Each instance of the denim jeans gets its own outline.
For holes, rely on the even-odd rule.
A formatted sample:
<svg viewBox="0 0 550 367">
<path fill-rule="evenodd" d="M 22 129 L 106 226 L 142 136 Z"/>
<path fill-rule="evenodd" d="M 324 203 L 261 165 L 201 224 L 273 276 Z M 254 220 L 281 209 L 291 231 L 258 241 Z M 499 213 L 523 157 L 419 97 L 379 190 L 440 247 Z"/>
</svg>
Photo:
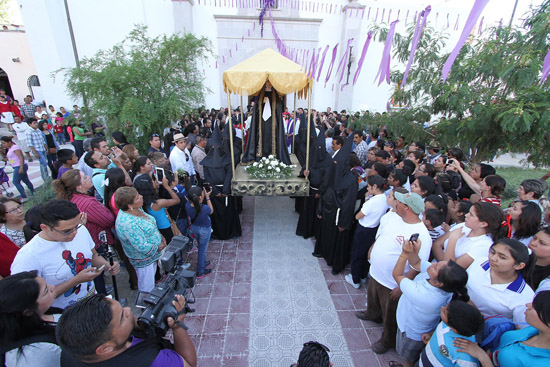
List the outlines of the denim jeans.
<svg viewBox="0 0 550 367">
<path fill-rule="evenodd" d="M 56 137 L 58 141 L 59 144 L 62 145 L 66 144 L 65 135 L 64 133 L 56 133 Z"/>
<path fill-rule="evenodd" d="M 47 170 L 48 165 L 47 152 L 45 151 L 37 151 L 39 158 L 41 176 L 44 181 L 48 178 L 48 168 Z"/>
<path fill-rule="evenodd" d="M 18 191 L 19 191 L 21 198 L 25 198 L 27 197 L 24 189 L 20 182 L 23 181 L 32 193 L 34 193 L 34 187 L 27 174 L 28 170 L 28 165 L 24 163 L 24 172 L 21 174 L 19 174 L 19 170 L 20 166 L 14 166 L 13 169 L 13 182 Z"/>
<path fill-rule="evenodd" d="M 211 234 L 211 227 L 201 227 L 192 225 L 192 230 L 198 242 L 198 249 L 197 270 L 197 274 L 201 274 L 204 273 L 205 269 L 206 255 L 207 249 Z"/>
</svg>

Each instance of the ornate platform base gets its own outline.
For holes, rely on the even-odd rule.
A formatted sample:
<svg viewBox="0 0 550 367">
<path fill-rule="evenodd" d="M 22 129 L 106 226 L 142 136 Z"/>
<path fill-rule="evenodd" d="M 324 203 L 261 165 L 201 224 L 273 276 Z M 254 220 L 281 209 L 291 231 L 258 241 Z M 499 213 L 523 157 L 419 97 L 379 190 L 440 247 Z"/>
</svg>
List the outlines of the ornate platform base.
<svg viewBox="0 0 550 367">
<path fill-rule="evenodd" d="M 269 180 L 255 179 L 250 178 L 243 165 L 238 165 L 236 169 L 236 176 L 232 181 L 232 194 L 238 196 L 307 196 L 309 193 L 309 181 L 304 178 L 297 178 L 301 169 L 299 164 L 295 155 L 291 155 L 291 160 L 292 164 L 298 166 L 293 169 L 292 177 L 284 179 L 273 179 Z"/>
</svg>

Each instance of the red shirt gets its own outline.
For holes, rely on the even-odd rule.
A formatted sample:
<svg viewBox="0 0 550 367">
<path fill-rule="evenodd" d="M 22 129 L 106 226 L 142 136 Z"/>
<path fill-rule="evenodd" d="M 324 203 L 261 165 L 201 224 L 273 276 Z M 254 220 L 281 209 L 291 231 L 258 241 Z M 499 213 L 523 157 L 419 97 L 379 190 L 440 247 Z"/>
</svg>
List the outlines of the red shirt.
<svg viewBox="0 0 550 367">
<path fill-rule="evenodd" d="M 12 242 L 7 236 L 0 232 L 0 274 L 2 277 L 6 277 L 10 275 L 10 268 L 13 261 L 16 255 L 20 248 Z"/>
<path fill-rule="evenodd" d="M 501 204 L 501 198 L 497 196 L 498 197 L 481 198 L 480 201 L 483 202 L 487 202 L 495 204 L 499 206 L 500 208 Z"/>
<path fill-rule="evenodd" d="M 112 212 L 106 207 L 95 199 L 95 197 L 81 194 L 74 194 L 71 201 L 76 204 L 79 210 L 87 213 L 87 221 L 86 226 L 97 248 L 102 243 L 99 239 L 99 233 L 104 230 L 106 231 L 108 243 L 113 245 L 114 239 L 110 229 L 115 225 L 115 218 Z"/>
</svg>

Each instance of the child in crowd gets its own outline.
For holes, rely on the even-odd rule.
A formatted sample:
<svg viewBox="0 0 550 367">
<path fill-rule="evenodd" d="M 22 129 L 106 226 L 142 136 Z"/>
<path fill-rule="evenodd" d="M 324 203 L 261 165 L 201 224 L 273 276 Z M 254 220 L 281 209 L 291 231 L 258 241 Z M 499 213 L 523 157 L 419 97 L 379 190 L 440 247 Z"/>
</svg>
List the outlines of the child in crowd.
<svg viewBox="0 0 550 367">
<path fill-rule="evenodd" d="M 56 112 L 56 116 L 54 119 L 55 123 L 54 124 L 54 131 L 59 144 L 62 145 L 66 144 L 66 142 L 65 135 L 63 130 L 64 124 L 64 118 L 63 118 L 61 113 L 59 111 L 57 114 Z"/>
<path fill-rule="evenodd" d="M 433 333 L 426 333 L 422 335 L 422 340 L 427 341 L 426 347 L 421 353 L 418 365 L 421 367 L 459 367 L 469 366 L 474 367 L 479 365 L 477 358 L 471 356 L 458 348 L 454 343 L 457 338 L 461 338 L 470 342 L 475 343 L 475 336 L 482 328 L 484 324 L 484 318 L 476 307 L 468 303 L 458 300 L 453 300 L 448 305 L 441 307 L 440 313 L 441 321 Z"/>
<path fill-rule="evenodd" d="M 432 239 L 432 241 L 436 241 L 443 233 L 437 229 L 442 227 L 440 226 L 444 221 L 444 215 L 441 211 L 431 208 L 433 209 L 428 209 L 424 211 L 422 220 L 428 230 L 429 234 Z"/>
<path fill-rule="evenodd" d="M 504 191 L 506 187 L 506 183 L 505 179 L 498 175 L 489 175 L 482 180 L 479 186 L 481 192 L 481 196 L 480 201 L 485 202 L 489 202 L 501 206 L 501 198 L 500 196 Z"/>
<path fill-rule="evenodd" d="M 418 255 L 421 244 L 419 238 L 409 241 L 405 241 L 402 247 L 402 252 L 393 270 L 393 276 L 402 292 L 397 308 L 396 315 L 397 325 L 396 348 L 397 352 L 404 360 L 404 366 L 410 367 L 417 361 L 424 346 L 422 339 L 422 334 L 434 330 L 439 321 L 440 311 L 452 298 L 457 298 L 465 302 L 470 301 L 466 287 L 468 276 L 465 270 L 453 261 L 444 261 L 433 264 L 427 261 L 421 261 Z M 420 272 L 413 281 L 404 275 L 407 260 L 412 268 Z"/>
<path fill-rule="evenodd" d="M 509 221 L 511 226 L 511 233 L 509 233 L 509 237 L 517 239 L 525 245 L 528 246 L 531 240 L 540 227 L 542 213 L 539 205 L 534 202 L 522 200 L 518 200 L 513 202 L 507 213 L 507 221 Z"/>
<path fill-rule="evenodd" d="M 62 175 L 69 170 L 73 169 L 73 165 L 78 164 L 78 159 L 76 155 L 72 149 L 61 149 L 57 151 L 57 156 L 58 160 L 54 163 L 54 170 L 57 170 L 57 175 L 55 176 L 58 180 Z"/>
</svg>

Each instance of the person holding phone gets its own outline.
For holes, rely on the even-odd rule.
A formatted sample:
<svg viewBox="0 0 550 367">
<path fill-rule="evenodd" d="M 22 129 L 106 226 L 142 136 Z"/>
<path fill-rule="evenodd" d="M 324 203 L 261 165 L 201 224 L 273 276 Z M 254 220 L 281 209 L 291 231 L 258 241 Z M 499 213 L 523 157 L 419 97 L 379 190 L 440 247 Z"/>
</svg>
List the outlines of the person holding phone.
<svg viewBox="0 0 550 367">
<path fill-rule="evenodd" d="M 199 279 L 211 273 L 212 269 L 205 268 L 211 263 L 206 261 L 206 253 L 212 230 L 210 216 L 214 211 L 210 198 L 212 190 L 208 191 L 197 186 L 193 186 L 189 191 L 190 202 L 186 203 L 186 210 L 191 220 L 191 229 L 198 242 L 198 255 L 196 273 L 198 279 Z"/>
<path fill-rule="evenodd" d="M 402 253 L 402 246 L 409 240 L 420 239 L 421 246 L 418 252 L 418 257 L 422 260 L 428 260 L 432 243 L 428 230 L 419 218 L 419 214 L 424 211 L 424 203 L 420 195 L 413 193 L 402 193 L 395 191 L 394 195 L 395 201 L 395 214 L 391 225 L 380 225 L 376 240 L 369 253 L 370 268 L 367 293 L 368 302 L 366 311 L 356 312 L 356 315 L 359 319 L 383 323 L 383 330 L 381 338 L 370 347 L 376 354 L 382 354 L 395 347 L 397 330 L 396 312 L 401 292 L 392 272 Z M 411 268 L 408 261 L 404 268 L 402 275 L 413 280 L 418 272 Z M 384 223 L 385 214 L 380 221 Z"/>
</svg>

